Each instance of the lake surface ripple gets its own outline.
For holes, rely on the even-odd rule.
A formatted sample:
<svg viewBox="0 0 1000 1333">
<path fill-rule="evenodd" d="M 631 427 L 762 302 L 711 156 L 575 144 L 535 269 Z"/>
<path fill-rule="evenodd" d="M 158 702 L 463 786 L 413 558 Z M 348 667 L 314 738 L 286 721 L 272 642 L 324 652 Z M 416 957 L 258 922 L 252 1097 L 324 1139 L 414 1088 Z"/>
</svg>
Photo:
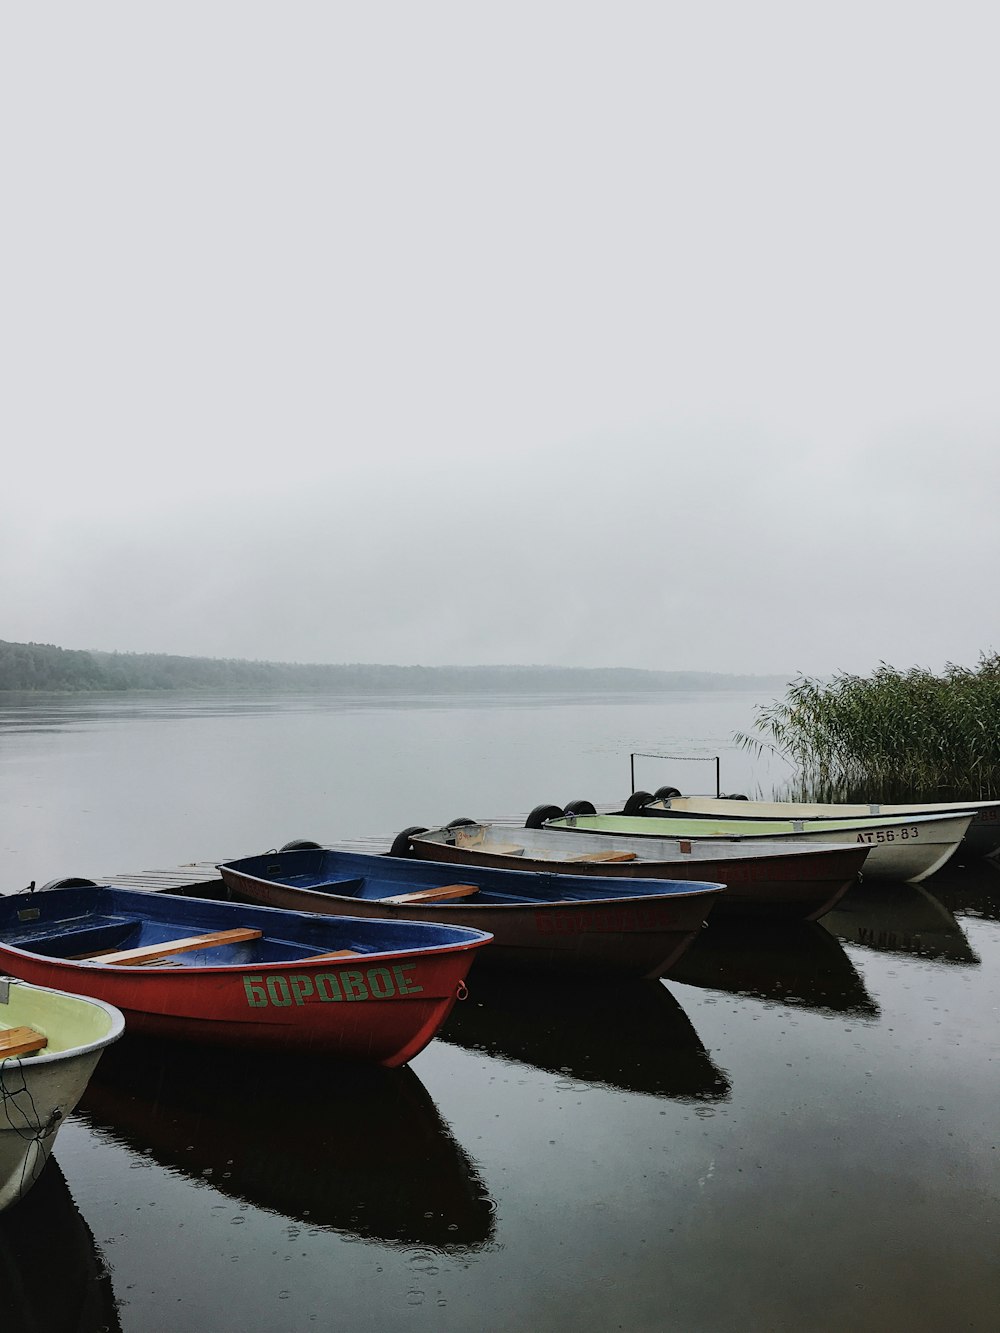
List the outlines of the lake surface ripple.
<svg viewBox="0 0 1000 1333">
<path fill-rule="evenodd" d="M 106 1055 L 79 1110 L 60 1133 L 53 1162 L 26 1201 L 0 1218 L 0 1328 L 14 1331 L 271 1333 L 275 1330 L 705 1330 L 929 1330 L 994 1328 L 1000 1306 L 998 1116 L 1000 977 L 1000 872 L 985 861 L 953 865 L 920 887 L 862 884 L 820 923 L 785 930 L 708 928 L 665 983 L 627 986 L 476 975 L 442 1034 L 406 1070 L 351 1070 L 307 1060 L 263 1061 L 127 1039 Z M 628 795 L 632 752 L 698 756 L 698 761 L 637 758 L 637 786 L 712 791 L 719 754 L 723 789 L 769 796 L 789 775 L 734 748 L 731 735 L 752 725 L 755 695 L 726 694 L 449 699 L 147 697 L 9 698 L 0 704 L 0 892 L 70 874 L 94 877 L 253 853 L 298 837 L 325 840 L 389 835 L 408 825 L 521 813 L 541 802 L 612 801 Z"/>
</svg>

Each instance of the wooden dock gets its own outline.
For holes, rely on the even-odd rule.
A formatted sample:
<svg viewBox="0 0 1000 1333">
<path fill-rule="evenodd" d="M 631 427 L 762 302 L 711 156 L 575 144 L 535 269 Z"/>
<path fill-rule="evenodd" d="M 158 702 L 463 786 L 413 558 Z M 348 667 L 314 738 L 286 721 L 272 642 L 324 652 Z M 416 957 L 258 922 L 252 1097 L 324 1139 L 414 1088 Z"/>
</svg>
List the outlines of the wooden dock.
<svg viewBox="0 0 1000 1333">
<path fill-rule="evenodd" d="M 97 880 L 101 885 L 158 892 L 184 893 L 195 897 L 200 891 L 209 894 L 223 890 L 223 882 L 216 868 L 219 862 L 239 859 L 239 855 L 211 860 L 186 863 L 172 869 L 157 869 L 111 875 Z M 388 851 L 391 841 L 388 837 L 346 840 L 325 844 L 334 850 L 372 854 L 380 854 Z"/>
<path fill-rule="evenodd" d="M 103 885 L 122 888 L 164 892 L 185 892 L 195 896 L 197 890 L 218 890 L 223 886 L 215 862 L 207 861 L 185 864 L 170 870 L 149 870 L 103 877 L 96 881 Z"/>
<path fill-rule="evenodd" d="M 98 884 L 130 889 L 179 893 L 195 896 L 201 893 L 207 896 L 223 892 L 223 882 L 217 870 L 218 863 L 237 859 L 250 853 L 244 851 L 231 856 L 221 856 L 214 860 L 186 863 L 172 869 L 157 869 L 111 875 L 97 880 Z M 346 839 L 323 844 L 333 850 L 353 853 L 382 854 L 388 852 L 395 834 L 373 837 Z M 515 826 L 523 826 L 527 811 L 517 815 L 493 816 L 482 822 Z M 618 808 L 610 805 L 607 810 Z"/>
</svg>

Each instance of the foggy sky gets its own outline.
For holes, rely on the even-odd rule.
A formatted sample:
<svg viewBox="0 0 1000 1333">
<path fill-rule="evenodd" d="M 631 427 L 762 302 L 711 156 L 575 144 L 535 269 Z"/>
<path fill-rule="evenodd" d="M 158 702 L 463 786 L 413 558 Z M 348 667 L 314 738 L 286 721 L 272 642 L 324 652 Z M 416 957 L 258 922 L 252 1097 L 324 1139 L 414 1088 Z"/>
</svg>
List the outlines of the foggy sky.
<svg viewBox="0 0 1000 1333">
<path fill-rule="evenodd" d="M 0 530 L 0 638 L 76 647 L 322 662 L 525 663 L 791 673 L 968 663 L 999 643 L 992 583 L 1000 551 L 1000 297 L 996 56 L 1000 11 L 986 3 L 609 3 L 181 3 L 6 6 L 0 29 L 3 500 Z"/>
</svg>

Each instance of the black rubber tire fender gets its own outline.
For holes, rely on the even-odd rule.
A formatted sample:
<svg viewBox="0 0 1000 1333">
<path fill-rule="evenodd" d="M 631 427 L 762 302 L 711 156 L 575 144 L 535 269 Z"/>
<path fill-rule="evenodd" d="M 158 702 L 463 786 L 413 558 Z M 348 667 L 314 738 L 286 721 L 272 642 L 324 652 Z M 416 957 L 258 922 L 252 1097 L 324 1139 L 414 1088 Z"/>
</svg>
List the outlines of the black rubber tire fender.
<svg viewBox="0 0 1000 1333">
<path fill-rule="evenodd" d="M 652 793 L 641 791 L 635 791 L 630 796 L 625 803 L 623 810 L 623 814 L 627 816 L 638 814 L 655 799 Z"/>
<path fill-rule="evenodd" d="M 412 847 L 411 840 L 412 836 L 428 832 L 427 828 L 423 826 L 410 826 L 396 834 L 389 851 L 389 855 L 396 857 L 407 857 L 412 855 Z"/>
<path fill-rule="evenodd" d="M 539 829 L 548 820 L 563 817 L 563 809 L 551 804 L 542 804 L 533 808 L 526 818 L 524 827 L 530 829 Z"/>
<path fill-rule="evenodd" d="M 96 882 L 88 878 L 80 877 L 65 877 L 51 880 L 40 887 L 37 892 L 67 888 L 80 887 L 97 887 Z"/>
</svg>

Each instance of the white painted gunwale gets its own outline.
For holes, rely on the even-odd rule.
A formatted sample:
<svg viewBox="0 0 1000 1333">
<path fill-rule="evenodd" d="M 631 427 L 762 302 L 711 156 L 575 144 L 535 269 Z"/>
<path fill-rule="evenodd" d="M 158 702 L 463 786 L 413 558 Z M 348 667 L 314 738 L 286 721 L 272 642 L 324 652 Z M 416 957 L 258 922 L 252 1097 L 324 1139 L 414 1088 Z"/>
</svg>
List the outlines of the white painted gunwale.
<svg viewBox="0 0 1000 1333">
<path fill-rule="evenodd" d="M 930 815 L 938 816 L 970 811 L 976 813 L 992 809 L 1000 809 L 1000 800 L 956 802 L 908 803 L 822 803 L 739 800 L 686 795 L 653 802 L 644 809 L 670 811 L 697 816 L 746 819 L 770 818 L 789 819 L 799 818 L 820 819 L 833 819 Z"/>
</svg>

